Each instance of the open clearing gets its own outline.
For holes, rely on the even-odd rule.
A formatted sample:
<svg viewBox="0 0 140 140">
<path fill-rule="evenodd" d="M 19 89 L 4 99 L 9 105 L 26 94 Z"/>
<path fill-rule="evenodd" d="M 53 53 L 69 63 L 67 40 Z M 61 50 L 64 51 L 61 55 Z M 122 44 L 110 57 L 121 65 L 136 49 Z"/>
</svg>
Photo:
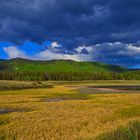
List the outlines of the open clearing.
<svg viewBox="0 0 140 140">
<path fill-rule="evenodd" d="M 2 87 L 0 93 L 0 140 L 95 140 L 139 140 L 140 138 L 140 81 L 94 81 L 72 82 L 36 82 L 32 82 L 0 81 L 0 87 Z M 26 89 L 20 88 L 25 85 Z M 49 87 L 45 85 L 54 85 Z M 42 87 L 43 84 L 46 87 Z"/>
</svg>

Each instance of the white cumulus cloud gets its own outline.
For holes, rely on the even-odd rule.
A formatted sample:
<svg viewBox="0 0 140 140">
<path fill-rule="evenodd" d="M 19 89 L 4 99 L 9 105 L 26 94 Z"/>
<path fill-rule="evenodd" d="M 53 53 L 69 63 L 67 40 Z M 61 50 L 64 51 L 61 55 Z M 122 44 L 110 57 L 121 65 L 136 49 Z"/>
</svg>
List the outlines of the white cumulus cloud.
<svg viewBox="0 0 140 140">
<path fill-rule="evenodd" d="M 66 54 L 56 53 L 49 50 L 44 50 L 46 51 L 43 51 L 35 55 L 36 60 L 37 59 L 44 60 L 59 59 L 69 60 L 70 58 L 70 60 L 79 61 L 92 61 L 92 59 L 91 55 L 87 54 L 82 54 L 78 53 L 72 54 Z"/>
<path fill-rule="evenodd" d="M 27 57 L 24 51 L 21 50 L 14 46 L 10 46 L 8 47 L 4 47 L 3 49 L 7 54 L 10 59 L 13 58 L 19 58 L 17 57 L 23 58 L 27 58 Z"/>
<path fill-rule="evenodd" d="M 51 44 L 51 48 L 53 48 L 61 46 L 58 42 L 52 42 Z"/>
</svg>

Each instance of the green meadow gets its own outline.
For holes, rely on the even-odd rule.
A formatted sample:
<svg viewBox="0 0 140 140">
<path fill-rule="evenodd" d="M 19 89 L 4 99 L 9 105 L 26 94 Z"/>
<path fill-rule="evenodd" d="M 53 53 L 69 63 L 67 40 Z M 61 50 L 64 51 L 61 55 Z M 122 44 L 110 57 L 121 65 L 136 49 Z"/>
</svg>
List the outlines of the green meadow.
<svg viewBox="0 0 140 140">
<path fill-rule="evenodd" d="M 140 140 L 140 91 L 139 87 L 140 85 L 140 81 L 136 81 L 99 81 L 67 82 L 63 81 L 63 82 L 50 81 L 46 82 L 29 82 L 21 81 L 23 82 L 15 81 L 0 81 L 0 140 Z"/>
</svg>

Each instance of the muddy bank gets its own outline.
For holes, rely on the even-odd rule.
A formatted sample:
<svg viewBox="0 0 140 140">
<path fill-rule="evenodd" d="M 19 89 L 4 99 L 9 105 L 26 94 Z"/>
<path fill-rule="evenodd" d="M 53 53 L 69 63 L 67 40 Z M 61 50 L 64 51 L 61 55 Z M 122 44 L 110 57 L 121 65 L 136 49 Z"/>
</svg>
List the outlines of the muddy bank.
<svg viewBox="0 0 140 140">
<path fill-rule="evenodd" d="M 103 93 L 121 93 L 125 91 L 123 91 L 112 89 L 100 88 L 96 88 L 82 87 L 84 88 L 79 88 L 78 91 L 83 94 L 90 94 Z"/>
<path fill-rule="evenodd" d="M 6 108 L 0 108 L 0 115 L 9 113 L 20 112 L 28 112 L 32 110 L 28 109 L 20 109 Z"/>
<path fill-rule="evenodd" d="M 78 90 L 80 93 L 86 94 L 90 94 L 103 93 L 131 93 L 133 92 L 140 93 L 140 86 L 86 86 L 84 87 L 79 87 Z"/>
<path fill-rule="evenodd" d="M 140 86 L 138 85 L 139 86 L 135 85 L 126 86 L 123 85 L 119 86 L 88 86 L 86 87 L 93 88 L 97 88 L 104 89 L 108 89 L 121 90 L 129 90 L 127 91 L 134 90 L 140 90 Z"/>
<path fill-rule="evenodd" d="M 58 98 L 51 98 L 49 99 L 42 99 L 42 102 L 58 102 L 63 101 L 68 99 Z"/>
<path fill-rule="evenodd" d="M 54 98 L 45 98 L 41 99 L 41 102 L 58 102 L 72 100 L 84 100 L 89 99 L 84 96 L 82 97 L 66 97 L 62 98 L 64 97 L 60 98 L 59 97 L 57 98 L 58 97 Z"/>
</svg>

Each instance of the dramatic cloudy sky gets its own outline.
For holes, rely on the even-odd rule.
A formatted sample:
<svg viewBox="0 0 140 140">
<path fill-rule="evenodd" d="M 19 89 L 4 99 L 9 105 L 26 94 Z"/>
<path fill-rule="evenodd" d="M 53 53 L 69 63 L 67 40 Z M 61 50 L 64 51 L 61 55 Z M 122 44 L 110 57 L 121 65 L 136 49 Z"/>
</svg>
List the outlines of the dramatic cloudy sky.
<svg viewBox="0 0 140 140">
<path fill-rule="evenodd" d="M 53 59 L 70 59 L 78 61 L 97 61 L 114 64 L 126 66 L 135 68 L 140 66 L 140 0 L 0 0 L 0 59 L 9 59 L 19 57 L 30 59 L 48 60 Z"/>
</svg>

